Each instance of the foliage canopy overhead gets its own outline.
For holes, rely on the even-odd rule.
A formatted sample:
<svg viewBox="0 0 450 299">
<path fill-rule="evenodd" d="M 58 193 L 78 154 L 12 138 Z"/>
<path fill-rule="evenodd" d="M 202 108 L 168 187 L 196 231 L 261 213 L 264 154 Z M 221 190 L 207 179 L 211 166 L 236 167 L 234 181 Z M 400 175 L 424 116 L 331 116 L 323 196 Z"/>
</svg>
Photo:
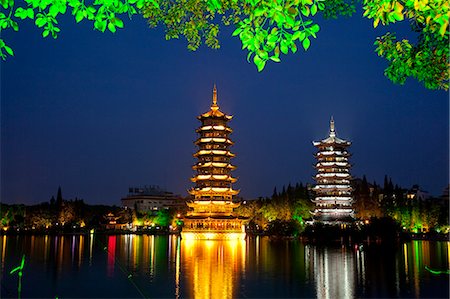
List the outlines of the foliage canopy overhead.
<svg viewBox="0 0 450 299">
<path fill-rule="evenodd" d="M 35 25 L 42 29 L 42 36 L 57 38 L 60 31 L 57 18 L 62 14 L 71 13 L 78 24 L 83 20 L 92 21 L 94 29 L 103 32 L 107 30 L 113 33 L 124 26 L 122 18 L 140 14 L 147 19 L 150 27 L 163 26 L 166 32 L 166 39 L 185 37 L 190 50 L 195 50 L 203 43 L 212 48 L 216 49 L 220 47 L 218 37 L 220 26 L 233 26 L 235 29 L 232 35 L 240 39 L 244 50 L 248 51 L 247 60 L 255 64 L 258 71 L 262 71 L 268 62 L 280 62 L 282 54 L 296 53 L 301 48 L 307 52 L 320 30 L 320 26 L 316 21 L 318 15 L 328 18 L 336 18 L 340 16 L 351 16 L 355 11 L 356 0 L 90 0 L 0 0 L 0 33 L 4 30 L 19 31 L 19 23 L 28 20 L 34 21 Z M 388 33 L 376 39 L 375 44 L 377 54 L 389 62 L 384 74 L 394 83 L 403 84 L 409 76 L 423 82 L 426 88 L 448 90 L 449 82 L 449 1 L 442 0 L 363 0 L 364 17 L 372 19 L 374 27 L 409 20 L 412 31 L 417 34 L 417 41 L 413 43 L 405 39 L 398 41 L 394 33 Z M 8 55 L 14 55 L 13 49 L 0 38 L 0 55 L 4 61 Z"/>
</svg>

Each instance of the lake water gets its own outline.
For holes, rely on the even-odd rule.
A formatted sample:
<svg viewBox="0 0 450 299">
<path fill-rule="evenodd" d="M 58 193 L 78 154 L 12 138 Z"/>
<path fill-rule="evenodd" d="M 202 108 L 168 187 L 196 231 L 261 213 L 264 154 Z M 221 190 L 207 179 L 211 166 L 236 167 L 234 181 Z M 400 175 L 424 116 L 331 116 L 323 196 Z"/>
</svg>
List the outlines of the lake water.
<svg viewBox="0 0 450 299">
<path fill-rule="evenodd" d="M 355 245 L 320 246 L 307 244 L 299 240 L 271 240 L 266 237 L 254 237 L 241 241 L 203 241 L 181 240 L 176 236 L 112 235 L 93 234 L 89 235 L 39 236 L 0 236 L 1 260 L 1 298 L 17 297 L 18 276 L 9 274 L 10 270 L 19 265 L 23 254 L 25 258 L 22 281 L 22 297 L 71 298 L 158 298 L 162 297 L 177 298 L 235 298 L 268 297 L 334 298 L 389 297 L 436 297 L 449 298 L 449 276 L 445 274 L 434 274 L 426 270 L 425 266 L 438 270 L 449 269 L 449 242 L 413 241 L 391 245 L 376 242 L 364 243 L 362 247 Z"/>
</svg>

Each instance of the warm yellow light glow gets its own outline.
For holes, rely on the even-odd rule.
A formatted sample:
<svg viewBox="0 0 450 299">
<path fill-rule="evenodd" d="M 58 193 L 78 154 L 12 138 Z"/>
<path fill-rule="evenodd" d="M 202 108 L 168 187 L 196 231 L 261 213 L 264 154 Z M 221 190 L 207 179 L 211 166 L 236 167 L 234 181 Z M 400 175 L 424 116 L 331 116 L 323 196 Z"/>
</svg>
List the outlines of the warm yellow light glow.
<svg viewBox="0 0 450 299">
<path fill-rule="evenodd" d="M 203 126 L 199 129 L 203 131 L 212 130 L 216 130 L 221 131 L 226 130 L 231 131 L 231 129 L 222 125 L 213 126 L 209 125 L 207 126 Z"/>
<path fill-rule="evenodd" d="M 206 163 L 200 164 L 200 163 L 194 166 L 194 168 L 203 167 L 214 167 L 225 168 L 223 167 L 230 168 L 237 168 L 229 163 L 215 162 L 208 162 Z"/>
<path fill-rule="evenodd" d="M 232 157 L 236 156 L 232 153 L 228 151 L 224 150 L 201 150 L 194 154 L 194 156 L 203 155 L 212 155 L 210 154 L 217 155 L 226 155 Z"/>
<path fill-rule="evenodd" d="M 245 232 L 185 232 L 181 231 L 181 236 L 183 240 L 244 240 L 246 236 Z"/>
</svg>

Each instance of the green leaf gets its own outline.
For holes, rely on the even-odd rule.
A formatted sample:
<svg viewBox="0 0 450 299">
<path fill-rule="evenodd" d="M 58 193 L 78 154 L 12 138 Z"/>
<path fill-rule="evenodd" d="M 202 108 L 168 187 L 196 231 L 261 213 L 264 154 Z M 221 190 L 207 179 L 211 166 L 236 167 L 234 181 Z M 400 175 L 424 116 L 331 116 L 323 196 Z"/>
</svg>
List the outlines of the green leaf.
<svg viewBox="0 0 450 299">
<path fill-rule="evenodd" d="M 32 8 L 28 8 L 27 10 L 27 14 L 28 18 L 33 19 L 34 17 L 34 10 Z"/>
<path fill-rule="evenodd" d="M 276 46 L 274 50 L 274 53 L 276 57 L 279 57 L 280 53 L 280 49 L 279 46 Z"/>
<path fill-rule="evenodd" d="M 310 11 L 309 7 L 305 6 L 304 5 L 301 9 L 302 14 L 307 17 L 310 15 Z M 305 24 L 306 26 L 306 21 Z"/>
<path fill-rule="evenodd" d="M 14 56 L 13 50 L 8 46 L 5 45 L 4 48 L 9 55 Z"/>
<path fill-rule="evenodd" d="M 112 21 L 112 22 L 116 27 L 120 28 L 123 28 L 124 26 L 123 21 L 120 19 L 116 17 L 117 18 L 113 18 Z"/>
<path fill-rule="evenodd" d="M 283 54 L 287 54 L 288 52 L 288 47 L 286 41 L 282 40 L 284 41 L 281 41 L 280 48 L 281 46 L 281 51 Z"/>
<path fill-rule="evenodd" d="M 236 36 L 240 34 L 242 32 L 242 28 L 238 28 L 234 30 L 232 34 L 232 36 Z"/>
<path fill-rule="evenodd" d="M 56 17 L 59 12 L 59 8 L 58 6 L 54 4 L 54 5 L 51 6 L 49 10 L 49 13 L 50 15 Z"/>
<path fill-rule="evenodd" d="M 317 24 L 314 24 L 314 25 L 310 27 L 310 30 L 315 33 L 319 32 L 320 28 L 321 27 Z"/>
<path fill-rule="evenodd" d="M 317 5 L 315 4 L 314 3 L 311 7 L 311 15 L 315 16 L 314 15 L 317 13 Z"/>
<path fill-rule="evenodd" d="M 309 38 L 305 38 L 302 43 L 303 47 L 305 50 L 306 52 L 310 46 L 310 42 Z"/>
<path fill-rule="evenodd" d="M 278 24 L 280 27 L 285 21 L 285 17 L 282 13 L 278 12 L 276 12 L 273 17 L 273 18 Z"/>
<path fill-rule="evenodd" d="M 249 52 L 247 56 L 247 60 L 250 64 L 250 59 L 252 54 L 254 53 L 250 52 Z"/>
<path fill-rule="evenodd" d="M 45 18 L 39 17 L 35 20 L 35 24 L 39 27 L 43 27 L 47 22 Z"/>
<path fill-rule="evenodd" d="M 46 30 L 43 31 L 42 35 L 44 38 L 48 36 L 50 32 L 50 31 L 46 29 Z"/>
<path fill-rule="evenodd" d="M 24 9 L 20 7 L 18 8 L 17 8 L 14 14 L 15 17 L 20 17 L 18 18 L 24 19 L 25 17 L 23 15 Z"/>
<path fill-rule="evenodd" d="M 11 21 L 11 27 L 12 27 L 14 31 L 18 31 L 19 30 L 18 23 L 14 21 Z"/>
<path fill-rule="evenodd" d="M 75 19 L 78 24 L 81 20 L 83 20 L 84 17 L 83 12 L 84 11 L 80 10 L 76 13 L 76 15 Z"/>
<path fill-rule="evenodd" d="M 275 56 L 271 56 L 270 59 L 275 62 L 281 62 L 280 58 Z"/>
<path fill-rule="evenodd" d="M 297 47 L 294 42 L 293 44 L 292 42 L 291 47 L 291 51 L 294 53 L 298 52 L 297 51 Z"/>
<path fill-rule="evenodd" d="M 114 24 L 112 24 L 111 22 L 107 24 L 109 25 L 107 26 L 110 31 L 110 32 L 115 33 L 116 32 L 116 28 L 115 28 Z"/>
<path fill-rule="evenodd" d="M 260 6 L 254 10 L 253 15 L 256 17 L 262 16 L 266 11 L 266 9 L 264 7 Z"/>
<path fill-rule="evenodd" d="M 268 54 L 267 52 L 262 50 L 258 50 L 257 53 L 257 55 L 261 57 L 262 59 L 267 60 L 268 58 Z"/>
<path fill-rule="evenodd" d="M 394 11 L 393 14 L 393 18 L 394 16 L 395 20 L 400 21 L 404 20 L 404 17 L 402 13 L 400 12 L 402 11 Z"/>
<path fill-rule="evenodd" d="M 305 39 L 306 35 L 306 33 L 302 31 L 303 32 L 301 32 L 299 37 L 300 41 L 303 41 Z"/>
<path fill-rule="evenodd" d="M 255 55 L 254 58 L 254 62 L 257 67 L 259 73 L 260 72 L 264 69 L 264 68 L 266 61 L 262 59 L 257 55 Z"/>
</svg>

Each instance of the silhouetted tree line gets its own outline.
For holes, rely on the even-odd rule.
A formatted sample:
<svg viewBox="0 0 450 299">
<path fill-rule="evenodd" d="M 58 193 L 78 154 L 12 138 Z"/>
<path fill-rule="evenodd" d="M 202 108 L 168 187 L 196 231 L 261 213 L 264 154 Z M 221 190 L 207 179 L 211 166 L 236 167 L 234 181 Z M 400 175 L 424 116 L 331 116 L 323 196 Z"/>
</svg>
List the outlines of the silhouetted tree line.
<svg viewBox="0 0 450 299">
<path fill-rule="evenodd" d="M 2 228 L 7 228 L 23 230 L 43 230 L 41 229 L 60 231 L 72 231 L 86 227 L 97 227 L 103 224 L 108 220 L 104 216 L 111 212 L 117 215 L 125 221 L 131 221 L 132 217 L 129 211 L 125 211 L 121 208 L 116 206 L 96 205 L 89 205 L 85 203 L 83 199 L 77 199 L 65 200 L 62 196 L 61 188 L 59 186 L 56 198 L 52 196 L 49 202 L 45 202 L 35 205 L 28 206 L 22 205 L 10 205 L 1 203 L 0 208 L 1 224 Z"/>
</svg>

